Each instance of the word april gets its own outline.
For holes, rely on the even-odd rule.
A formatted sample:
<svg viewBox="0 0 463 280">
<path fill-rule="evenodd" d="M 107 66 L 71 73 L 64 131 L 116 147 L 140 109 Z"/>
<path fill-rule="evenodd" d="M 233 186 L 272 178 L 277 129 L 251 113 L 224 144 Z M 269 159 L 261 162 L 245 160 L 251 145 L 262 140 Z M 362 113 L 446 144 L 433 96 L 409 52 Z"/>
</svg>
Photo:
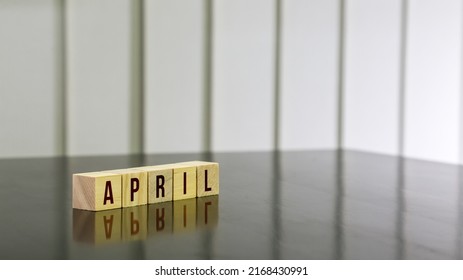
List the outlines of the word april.
<svg viewBox="0 0 463 280">
<path fill-rule="evenodd" d="M 219 191 L 219 164 L 212 162 L 193 161 L 180 163 L 115 170 L 74 174 L 73 177 L 73 208 L 85 210 L 96 211 L 135 206 L 214 195 L 218 195 Z"/>
</svg>

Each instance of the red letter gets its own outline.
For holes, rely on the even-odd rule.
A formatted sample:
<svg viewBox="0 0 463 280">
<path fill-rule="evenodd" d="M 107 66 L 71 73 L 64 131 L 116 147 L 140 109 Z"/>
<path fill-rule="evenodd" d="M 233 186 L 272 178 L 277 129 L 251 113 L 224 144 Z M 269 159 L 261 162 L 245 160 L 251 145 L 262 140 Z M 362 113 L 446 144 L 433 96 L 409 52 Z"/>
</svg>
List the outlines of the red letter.
<svg viewBox="0 0 463 280">
<path fill-rule="evenodd" d="M 111 181 L 106 181 L 105 189 L 104 200 L 104 204 L 105 206 L 108 199 L 112 205 L 114 202 L 114 200 L 112 190 Z"/>
<path fill-rule="evenodd" d="M 131 201 L 134 201 L 134 193 L 138 191 L 139 189 L 139 180 L 136 178 L 132 178 L 131 181 Z"/>
<path fill-rule="evenodd" d="M 205 173 L 205 189 L 206 193 L 207 191 L 211 191 L 212 189 L 208 187 L 208 171 L 206 168 Z"/>
<path fill-rule="evenodd" d="M 159 198 L 159 190 L 162 190 L 162 197 L 166 196 L 165 195 L 164 182 L 165 184 L 165 177 L 162 175 L 157 175 L 156 178 L 156 198 Z"/>
<path fill-rule="evenodd" d="M 187 185 L 187 180 L 186 182 L 187 178 L 187 175 L 185 171 L 184 173 L 184 177 L 183 175 L 184 179 L 183 177 L 184 181 L 184 191 L 183 189 L 184 193 L 185 195 L 187 191 L 186 189 Z"/>
</svg>

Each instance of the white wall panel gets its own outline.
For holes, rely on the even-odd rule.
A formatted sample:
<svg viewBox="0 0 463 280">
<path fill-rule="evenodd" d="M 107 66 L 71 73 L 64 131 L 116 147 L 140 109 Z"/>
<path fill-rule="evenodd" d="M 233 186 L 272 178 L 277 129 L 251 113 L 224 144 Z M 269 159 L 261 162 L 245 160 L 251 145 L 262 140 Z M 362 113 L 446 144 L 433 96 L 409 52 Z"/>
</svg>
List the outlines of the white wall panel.
<svg viewBox="0 0 463 280">
<path fill-rule="evenodd" d="M 145 2 L 145 117 L 145 151 L 149 153 L 170 152 L 197 152 L 203 149 L 204 124 L 203 115 L 205 110 L 204 77 L 204 9 L 205 1 L 199 0 L 156 0 Z"/>
<path fill-rule="evenodd" d="M 337 91 L 339 19 L 339 0 L 333 0 L 294 0 L 286 1 L 282 0 L 282 13 L 281 83 L 281 91 L 280 96 L 281 104 L 280 137 L 281 149 L 305 149 L 336 148 L 337 142 L 337 99 L 338 95 Z"/>
<path fill-rule="evenodd" d="M 0 7 L 0 158 L 9 157 L 53 156 L 62 153 L 62 125 L 61 106 L 62 94 L 60 81 L 62 76 L 61 61 L 62 47 L 60 33 L 60 1 L 50 0 L 30 1 L 0 0 Z"/>
<path fill-rule="evenodd" d="M 274 142 L 274 91 L 275 35 L 275 2 L 264 0 L 220 0 L 214 2 L 214 22 L 213 91 L 212 148 L 216 151 L 255 150 L 269 150 L 273 148 Z"/>
<path fill-rule="evenodd" d="M 405 156 L 429 160 L 455 163 L 459 161 L 459 148 L 460 109 L 461 81 L 462 23 L 463 11 L 462 2 L 458 0 L 409 0 L 409 19 L 407 56 L 405 118 L 405 137 L 404 150 Z"/>
<path fill-rule="evenodd" d="M 77 1 L 67 1 L 67 19 L 68 95 L 68 151 L 70 155 L 111 154 L 125 154 L 130 152 L 131 138 L 130 113 L 132 89 L 131 78 L 131 43 L 131 0 L 104 0 L 100 1 L 84 0 Z"/>
<path fill-rule="evenodd" d="M 344 78 L 345 76 L 344 93 L 344 111 L 343 148 L 351 149 L 390 154 L 397 154 L 399 150 L 399 99 L 400 43 L 401 0 L 348 0 L 346 4 L 345 24 L 346 28 Z"/>
</svg>

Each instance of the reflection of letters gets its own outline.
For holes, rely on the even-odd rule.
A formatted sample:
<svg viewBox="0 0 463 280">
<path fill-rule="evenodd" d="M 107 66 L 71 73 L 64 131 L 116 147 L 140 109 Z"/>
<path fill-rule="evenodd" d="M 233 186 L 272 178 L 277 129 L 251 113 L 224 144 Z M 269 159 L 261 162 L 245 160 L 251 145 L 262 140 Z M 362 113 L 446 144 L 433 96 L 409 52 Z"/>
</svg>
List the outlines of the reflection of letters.
<svg viewBox="0 0 463 280">
<path fill-rule="evenodd" d="M 163 207 L 161 210 L 161 214 L 158 212 L 160 212 L 158 207 L 156 210 L 156 231 L 162 231 L 164 229 L 165 225 L 164 217 L 165 215 L 165 210 Z"/>
<path fill-rule="evenodd" d="M 84 242 L 94 244 L 107 244 L 121 241 L 122 219 L 122 213 L 121 209 L 109 210 L 96 212 L 74 209 L 73 212 L 73 239 L 80 242 Z"/>
<path fill-rule="evenodd" d="M 129 213 L 131 214 L 131 235 L 134 235 L 139 233 L 140 228 L 139 221 L 135 219 L 134 218 L 134 214 L 133 212 Z"/>
<path fill-rule="evenodd" d="M 183 208 L 183 225 L 185 229 L 187 225 L 187 212 L 186 205 L 184 205 Z"/>
<path fill-rule="evenodd" d="M 122 239 L 126 241 L 137 240 L 142 240 L 146 238 L 147 232 L 147 205 L 142 206 L 126 208 L 122 209 Z"/>
<path fill-rule="evenodd" d="M 106 239 L 110 239 L 112 235 L 112 231 L 113 223 L 114 216 L 112 214 L 109 219 L 105 216 L 103 217 L 104 221 L 104 226 Z"/>
<path fill-rule="evenodd" d="M 197 214 L 196 209 L 196 199 L 186 199 L 184 200 L 174 201 L 173 206 L 173 232 L 184 232 L 193 231 L 196 227 L 196 218 Z"/>
<path fill-rule="evenodd" d="M 197 227 L 202 228 L 213 228 L 217 225 L 218 221 L 218 196 L 208 196 L 206 197 L 202 197 L 197 199 Z"/>
<path fill-rule="evenodd" d="M 138 240 L 143 240 L 150 236 L 194 231 L 199 228 L 214 229 L 218 223 L 218 196 L 208 196 L 205 197 L 166 202 L 140 206 L 96 212 L 74 209 L 73 212 L 73 235 L 75 241 L 84 242 L 89 242 L 94 244 Z"/>
</svg>

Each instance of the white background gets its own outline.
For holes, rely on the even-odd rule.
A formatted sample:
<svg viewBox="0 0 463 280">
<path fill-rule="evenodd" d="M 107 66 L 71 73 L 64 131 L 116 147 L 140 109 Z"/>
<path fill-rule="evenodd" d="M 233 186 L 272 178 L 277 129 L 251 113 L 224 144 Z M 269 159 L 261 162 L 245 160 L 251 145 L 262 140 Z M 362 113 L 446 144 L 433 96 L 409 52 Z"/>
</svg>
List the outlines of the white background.
<svg viewBox="0 0 463 280">
<path fill-rule="evenodd" d="M 212 1 L 162 0 L 146 1 L 0 0 L 0 158 L 40 156 L 186 152 L 270 150 L 276 147 L 285 150 L 344 148 L 452 163 L 463 163 L 462 131 L 463 127 L 461 90 L 462 70 L 463 3 L 459 0 L 286 0 L 277 1 L 257 0 L 220 0 Z"/>
</svg>

